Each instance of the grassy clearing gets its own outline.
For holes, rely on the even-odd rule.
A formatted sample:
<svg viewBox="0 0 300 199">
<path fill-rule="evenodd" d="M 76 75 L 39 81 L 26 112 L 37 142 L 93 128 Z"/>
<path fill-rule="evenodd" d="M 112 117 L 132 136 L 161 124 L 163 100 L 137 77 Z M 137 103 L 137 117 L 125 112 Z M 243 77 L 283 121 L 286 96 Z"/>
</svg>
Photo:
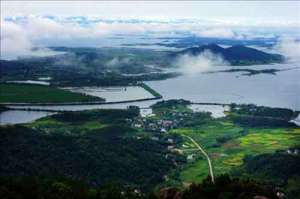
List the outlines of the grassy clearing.
<svg viewBox="0 0 300 199">
<path fill-rule="evenodd" d="M 206 160 L 202 159 L 203 160 L 199 160 L 187 167 L 181 172 L 180 173 L 180 178 L 181 178 L 183 182 L 201 182 L 201 179 L 203 179 L 207 177 L 208 173 L 208 165 Z"/>
<path fill-rule="evenodd" d="M 101 98 L 72 92 L 52 87 L 48 86 L 39 85 L 23 84 L 0 84 L 0 103 L 55 103 L 80 102 L 95 101 L 99 101 L 104 100 Z"/>
<path fill-rule="evenodd" d="M 46 117 L 29 124 L 27 126 L 40 131 L 44 133 L 49 134 L 55 133 L 67 135 L 83 135 L 87 133 L 92 131 L 101 129 L 109 126 L 109 124 L 102 123 L 98 121 L 84 121 L 76 123 L 71 123 L 58 121 L 50 117 Z"/>
</svg>

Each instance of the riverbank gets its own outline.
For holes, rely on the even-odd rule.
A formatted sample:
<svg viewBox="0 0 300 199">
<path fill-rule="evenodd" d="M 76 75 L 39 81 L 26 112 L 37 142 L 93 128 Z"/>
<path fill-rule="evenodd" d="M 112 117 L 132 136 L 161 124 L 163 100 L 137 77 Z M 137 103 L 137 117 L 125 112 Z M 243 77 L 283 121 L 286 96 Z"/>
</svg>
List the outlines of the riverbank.
<svg viewBox="0 0 300 199">
<path fill-rule="evenodd" d="M 146 98 L 142 99 L 130 100 L 119 101 L 109 102 L 98 101 L 84 102 L 72 102 L 54 103 L 0 103 L 0 105 L 5 106 L 51 106 L 68 105 L 99 105 L 112 104 L 116 104 L 129 103 L 146 101 L 162 99 L 161 95 L 160 97 Z"/>
<path fill-rule="evenodd" d="M 0 102 L 1 107 L 2 106 L 51 106 L 72 105 L 98 105 L 113 104 L 130 103 L 146 101 L 162 99 L 162 95 L 144 83 L 139 83 L 135 86 L 139 86 L 147 92 L 151 94 L 153 96 L 145 96 L 144 98 L 138 99 L 128 99 L 117 101 L 106 101 L 102 100 L 102 98 L 98 96 L 94 96 L 91 94 L 82 93 L 78 92 L 71 92 L 72 93 L 80 95 L 89 96 L 93 97 L 96 100 L 85 101 L 63 101 L 49 102 L 45 101 L 45 103 L 43 100 L 39 102 L 13 102 L 15 101 L 9 102 Z M 18 95 L 22 95 L 22 91 L 19 91 Z M 69 92 L 71 91 L 63 90 L 61 90 L 65 92 Z M 21 85 L 24 86 L 30 86 L 28 85 Z M 46 86 L 42 86 L 43 88 Z"/>
<path fill-rule="evenodd" d="M 155 90 L 151 88 L 151 87 L 146 84 L 142 82 L 143 83 L 136 84 L 139 86 L 143 88 L 154 96 L 158 98 L 162 98 L 162 95 Z"/>
<path fill-rule="evenodd" d="M 73 92 L 65 90 L 55 87 L 46 85 L 42 85 L 23 83 L 0 83 L 0 105 L 15 104 L 23 104 L 21 103 L 28 104 L 54 104 L 67 103 L 71 103 L 75 101 L 84 103 L 85 102 L 99 101 L 103 102 L 106 100 L 102 98 L 85 94 Z"/>
</svg>

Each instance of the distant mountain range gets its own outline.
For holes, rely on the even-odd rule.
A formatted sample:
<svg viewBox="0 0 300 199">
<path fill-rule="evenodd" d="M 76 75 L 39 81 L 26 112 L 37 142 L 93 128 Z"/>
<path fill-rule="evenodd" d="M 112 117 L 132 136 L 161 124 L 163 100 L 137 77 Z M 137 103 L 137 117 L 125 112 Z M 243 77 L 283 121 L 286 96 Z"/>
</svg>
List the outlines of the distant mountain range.
<svg viewBox="0 0 300 199">
<path fill-rule="evenodd" d="M 172 55 L 177 56 L 185 54 L 188 54 L 196 56 L 206 51 L 209 51 L 217 55 L 220 55 L 223 59 L 227 61 L 232 65 L 243 65 L 262 64 L 275 63 L 279 63 L 284 61 L 284 57 L 281 55 L 268 53 L 252 48 L 241 45 L 235 45 L 231 47 L 225 48 L 219 46 L 215 44 L 211 44 L 207 45 L 204 45 L 197 47 L 188 48 L 179 52 L 177 52 Z"/>
</svg>

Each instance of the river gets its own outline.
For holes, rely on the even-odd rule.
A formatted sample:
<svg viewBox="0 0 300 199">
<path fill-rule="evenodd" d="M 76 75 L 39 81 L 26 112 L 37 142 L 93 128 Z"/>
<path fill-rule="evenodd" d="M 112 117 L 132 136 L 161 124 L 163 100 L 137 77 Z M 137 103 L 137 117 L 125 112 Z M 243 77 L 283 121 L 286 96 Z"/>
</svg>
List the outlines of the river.
<svg viewBox="0 0 300 199">
<path fill-rule="evenodd" d="M 236 67 L 238 66 L 226 66 L 214 68 L 214 70 L 218 70 L 240 68 L 247 69 L 286 69 L 293 68 L 292 70 L 280 71 L 276 75 L 268 74 L 259 74 L 251 76 L 243 76 L 241 72 L 229 73 L 219 72 L 221 73 L 201 73 L 189 75 L 189 74 L 175 78 L 159 81 L 146 82 L 148 85 L 159 92 L 165 99 L 172 99 L 181 98 L 195 102 L 238 103 L 252 103 L 265 106 L 289 108 L 295 110 L 300 110 L 300 68 L 300 64 L 293 63 L 291 64 L 276 64 L 268 65 L 246 66 Z"/>
<path fill-rule="evenodd" d="M 219 70 L 240 68 L 247 69 L 293 69 L 278 72 L 276 75 L 270 74 L 261 74 L 250 76 L 241 75 L 244 72 L 234 72 L 226 73 L 222 72 L 216 73 L 206 73 L 186 74 L 175 78 L 158 81 L 149 81 L 147 84 L 162 95 L 164 99 L 178 99 L 180 98 L 197 102 L 236 103 L 251 103 L 259 105 L 288 108 L 300 111 L 300 63 L 289 63 L 287 64 L 257 65 L 255 66 L 223 66 L 212 68 L 216 71 Z M 131 105 L 136 105 L 142 107 L 148 107 L 152 104 L 158 101 L 157 100 L 139 102 L 115 104 L 95 105 L 84 105 L 40 106 L 27 106 L 21 108 L 31 108 L 49 110 L 67 110 L 71 111 L 106 108 L 125 108 Z M 3 112 L 0 116 L 0 125 L 5 121 L 12 120 L 19 117 L 20 112 L 10 112 L 10 114 Z M 36 112 L 36 116 L 41 116 L 41 112 Z M 207 111 L 212 111 L 212 109 L 208 107 Z M 15 105 L 13 108 L 17 108 Z"/>
<path fill-rule="evenodd" d="M 0 123 L 1 125 L 16 124 L 27 123 L 35 120 L 49 115 L 54 114 L 54 112 L 38 111 L 30 111 L 12 110 L 7 110 L 9 111 L 5 111 L 0 114 Z"/>
</svg>

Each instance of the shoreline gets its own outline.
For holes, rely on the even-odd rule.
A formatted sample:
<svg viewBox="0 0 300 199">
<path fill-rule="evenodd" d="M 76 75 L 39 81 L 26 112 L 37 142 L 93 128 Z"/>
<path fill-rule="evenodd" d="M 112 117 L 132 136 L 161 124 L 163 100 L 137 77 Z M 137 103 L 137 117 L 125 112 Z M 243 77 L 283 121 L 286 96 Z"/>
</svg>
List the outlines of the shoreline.
<svg viewBox="0 0 300 199">
<path fill-rule="evenodd" d="M 122 104 L 147 101 L 156 100 L 163 100 L 163 96 L 160 97 L 146 98 L 142 99 L 130 100 L 121 101 L 109 102 L 84 102 L 64 103 L 59 103 L 61 104 L 55 103 L 0 103 L 0 106 L 4 106 L 6 110 L 4 111 L 13 110 L 34 111 L 40 111 L 59 112 L 68 112 L 64 110 L 56 110 L 40 108 L 35 108 L 35 106 L 53 106 L 51 107 L 60 106 L 66 106 L 95 105 L 119 104 Z M 224 103 L 204 102 L 191 102 L 190 105 L 199 105 L 220 106 L 229 106 L 232 104 L 230 103 Z M 300 111 L 298 110 L 293 110 L 296 114 L 300 115 Z M 149 107 L 139 107 L 142 109 L 147 109 L 151 107 Z M 13 107 L 8 107 L 10 106 L 15 106 Z M 31 107 L 26 107 L 26 106 L 30 106 Z M 25 107 L 27 108 L 22 108 Z"/>
<path fill-rule="evenodd" d="M 154 100 L 158 100 L 163 98 L 162 95 L 153 89 L 145 83 L 144 82 L 140 82 L 135 85 L 142 88 L 146 91 L 150 93 L 153 97 L 137 99 L 128 100 L 116 101 L 107 102 L 102 100 L 92 101 L 81 101 L 75 102 L 77 101 L 71 102 L 0 102 L 0 106 L 62 106 L 67 105 L 65 106 L 71 105 L 69 106 L 78 105 L 98 105 L 113 104 L 130 103 L 137 102 Z"/>
<path fill-rule="evenodd" d="M 51 103 L 13 103 L 7 102 L 9 103 L 0 103 L 0 105 L 5 106 L 43 106 L 58 106 L 67 105 L 65 106 L 71 105 L 69 106 L 78 105 L 96 105 L 115 104 L 130 103 L 135 102 L 148 101 L 162 99 L 162 95 L 158 97 L 147 98 L 130 100 L 118 101 L 106 102 L 100 101 L 96 101 L 78 102 L 73 102 Z"/>
</svg>

